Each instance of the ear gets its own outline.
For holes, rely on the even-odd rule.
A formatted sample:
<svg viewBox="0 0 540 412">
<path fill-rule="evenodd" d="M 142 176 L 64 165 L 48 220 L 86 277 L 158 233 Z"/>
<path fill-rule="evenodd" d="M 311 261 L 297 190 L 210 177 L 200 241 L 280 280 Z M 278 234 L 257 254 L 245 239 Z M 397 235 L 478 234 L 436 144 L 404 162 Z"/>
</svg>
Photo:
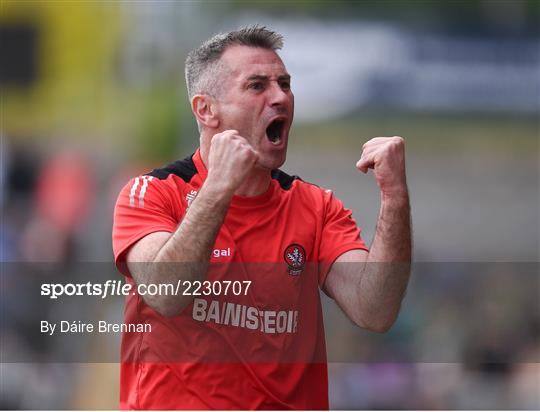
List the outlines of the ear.
<svg viewBox="0 0 540 412">
<path fill-rule="evenodd" d="M 191 107 L 194 114 L 199 123 L 209 128 L 214 129 L 219 128 L 219 120 L 216 113 L 215 108 L 215 102 L 211 96 L 198 94 L 194 96 L 191 100 Z"/>
</svg>

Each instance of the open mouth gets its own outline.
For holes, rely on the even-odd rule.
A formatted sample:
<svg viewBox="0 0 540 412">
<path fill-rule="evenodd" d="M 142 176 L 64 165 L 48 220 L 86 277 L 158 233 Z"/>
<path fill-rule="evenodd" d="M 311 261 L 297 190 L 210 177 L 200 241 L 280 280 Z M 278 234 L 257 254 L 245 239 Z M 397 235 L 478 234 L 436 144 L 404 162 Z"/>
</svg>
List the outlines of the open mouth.
<svg viewBox="0 0 540 412">
<path fill-rule="evenodd" d="M 285 124 L 285 120 L 275 119 L 277 120 L 272 121 L 266 130 L 266 135 L 270 142 L 275 145 L 279 145 L 281 142 L 282 131 Z"/>
</svg>

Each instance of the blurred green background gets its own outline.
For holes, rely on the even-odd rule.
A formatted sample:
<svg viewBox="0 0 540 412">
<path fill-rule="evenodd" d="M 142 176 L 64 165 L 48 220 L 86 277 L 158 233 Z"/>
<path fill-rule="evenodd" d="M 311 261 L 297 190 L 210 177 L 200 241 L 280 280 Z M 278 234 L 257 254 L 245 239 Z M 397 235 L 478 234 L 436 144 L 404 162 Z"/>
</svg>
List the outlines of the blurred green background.
<svg viewBox="0 0 540 412">
<path fill-rule="evenodd" d="M 539 36 L 540 2 L 536 1 L 163 1 L 149 2 L 80 1 L 0 1 L 0 68 L 1 196 L 1 261 L 68 262 L 112 260 L 110 234 L 115 196 L 129 178 L 191 153 L 198 145 L 196 125 L 188 106 L 182 69 L 187 52 L 215 33 L 259 22 L 285 35 L 285 47 L 280 54 L 292 75 L 292 87 L 296 97 L 296 116 L 284 170 L 334 191 L 352 211 L 368 244 L 373 236 L 379 203 L 378 191 L 372 177 L 359 174 L 354 167 L 363 143 L 373 137 L 399 135 L 406 137 L 408 172 L 413 214 L 415 261 L 425 262 L 539 262 Z M 526 320 L 530 332 L 518 343 L 525 362 L 510 363 L 502 373 L 481 367 L 471 368 L 464 352 L 452 362 L 366 363 L 336 362 L 330 366 L 331 408 L 539 409 L 540 314 L 536 278 L 528 292 L 508 290 L 509 305 L 494 308 L 502 313 L 507 307 Z M 118 364 L 59 365 L 44 364 L 3 364 L 0 407 L 11 409 L 118 408 Z M 344 350 L 367 338 L 346 333 L 352 328 L 330 302 L 325 301 L 327 324 L 341 325 L 327 330 L 329 351 Z M 501 296 L 488 282 L 471 282 L 465 275 L 451 297 L 468 288 L 485 298 Z M 441 302 L 421 294 L 421 276 L 414 278 L 412 295 L 421 300 L 418 312 L 435 313 Z M 455 316 L 465 318 L 469 309 L 448 304 L 436 333 L 443 338 Z M 399 322 L 391 340 L 420 320 L 407 311 L 407 299 L 403 310 L 409 326 Z M 2 325 L 2 334 L 17 340 L 18 332 Z M 18 307 L 5 304 L 2 308 L 7 317 Z M 118 341 L 107 343 L 107 350 L 118 351 Z M 466 332 L 476 326 L 464 320 L 461 326 Z M 121 313 L 119 303 L 110 312 Z M 352 339 L 345 347 L 339 339 Z M 31 396 L 23 389 L 34 388 Z"/>
</svg>

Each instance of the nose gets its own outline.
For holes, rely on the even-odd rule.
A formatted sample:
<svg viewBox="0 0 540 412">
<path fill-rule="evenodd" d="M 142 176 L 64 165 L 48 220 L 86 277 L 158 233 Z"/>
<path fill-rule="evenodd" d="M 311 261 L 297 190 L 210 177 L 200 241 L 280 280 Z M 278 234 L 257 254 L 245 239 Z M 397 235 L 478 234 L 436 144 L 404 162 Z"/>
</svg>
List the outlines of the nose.
<svg viewBox="0 0 540 412">
<path fill-rule="evenodd" d="M 269 102 L 271 106 L 276 107 L 283 106 L 287 106 L 290 101 L 292 95 L 289 89 L 284 90 L 276 81 L 276 83 L 272 83 L 272 87 L 270 87 L 269 94 L 270 94 L 269 98 Z"/>
</svg>

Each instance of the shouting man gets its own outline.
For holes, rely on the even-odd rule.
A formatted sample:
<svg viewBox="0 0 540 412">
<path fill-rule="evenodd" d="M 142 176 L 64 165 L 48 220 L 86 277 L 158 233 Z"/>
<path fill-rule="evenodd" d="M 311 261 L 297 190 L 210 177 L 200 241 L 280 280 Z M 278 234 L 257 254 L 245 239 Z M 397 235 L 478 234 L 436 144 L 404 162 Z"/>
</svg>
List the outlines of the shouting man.
<svg viewBox="0 0 540 412">
<path fill-rule="evenodd" d="M 136 292 L 126 298 L 125 322 L 150 324 L 152 332 L 124 333 L 122 345 L 121 408 L 137 409 L 328 409 L 326 354 L 319 288 L 334 300 L 356 325 L 379 333 L 388 330 L 397 317 L 409 278 L 411 254 L 410 210 L 405 171 L 404 140 L 400 137 L 377 137 L 364 144 L 356 167 L 365 174 L 371 168 L 381 192 L 381 207 L 374 239 L 369 251 L 349 210 L 328 190 L 322 189 L 278 169 L 284 164 L 294 112 L 294 96 L 291 89 L 291 77 L 277 52 L 283 45 L 282 36 L 263 27 L 253 26 L 212 37 L 188 55 L 185 68 L 189 100 L 200 131 L 200 147 L 193 155 L 130 181 L 120 193 L 114 215 L 113 246 L 117 265 Z M 143 293 L 158 289 L 161 293 Z"/>
</svg>

